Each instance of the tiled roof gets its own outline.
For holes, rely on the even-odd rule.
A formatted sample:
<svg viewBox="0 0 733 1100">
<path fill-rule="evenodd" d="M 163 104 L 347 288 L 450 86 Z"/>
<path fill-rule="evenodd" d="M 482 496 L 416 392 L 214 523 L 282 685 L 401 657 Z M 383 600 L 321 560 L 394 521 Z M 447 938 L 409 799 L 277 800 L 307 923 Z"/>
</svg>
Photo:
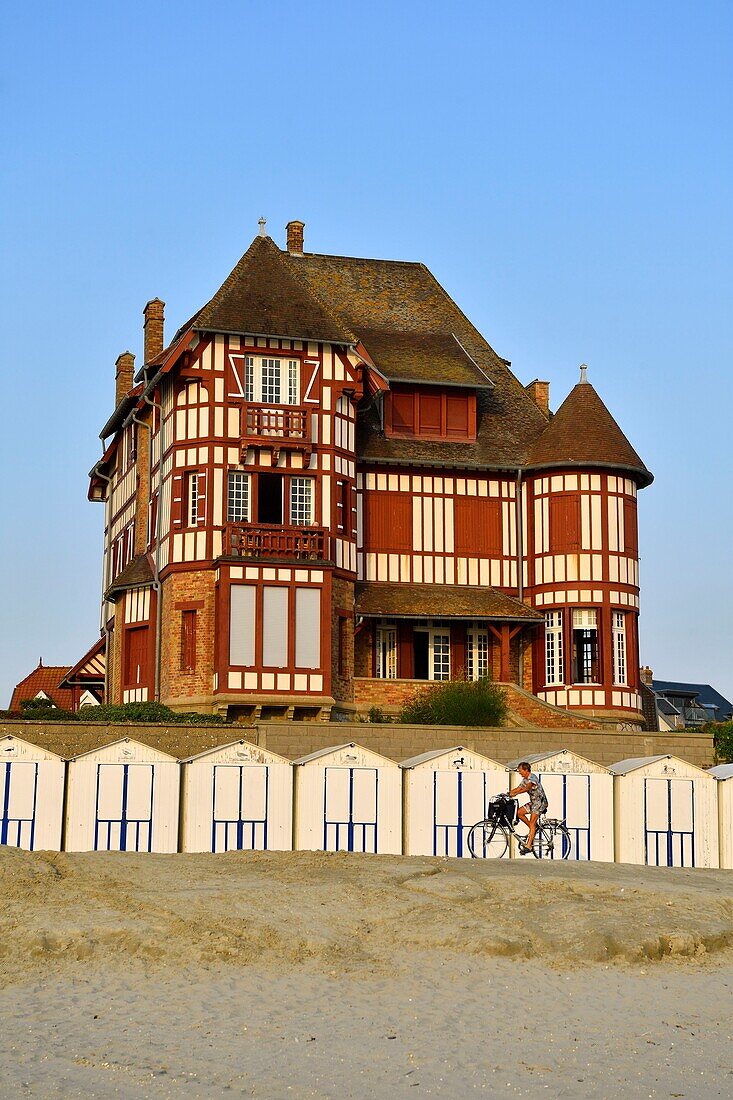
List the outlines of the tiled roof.
<svg viewBox="0 0 733 1100">
<path fill-rule="evenodd" d="M 58 709 L 71 710 L 73 705 L 71 690 L 59 688 L 60 681 L 69 673 L 69 666 L 45 666 L 39 663 L 37 668 L 16 685 L 12 695 L 9 710 L 19 714 L 21 707 L 21 702 L 34 698 L 42 691 Z"/>
<path fill-rule="evenodd" d="M 249 333 L 351 344 L 356 342 L 354 335 L 290 267 L 287 258 L 269 237 L 258 236 L 211 300 L 192 318 L 191 327 L 202 330 L 244 334 Z"/>
<path fill-rule="evenodd" d="M 433 584 L 414 585 L 361 582 L 356 585 L 356 614 L 368 617 L 425 618 L 441 619 L 448 618 L 542 621 L 544 616 L 527 605 L 492 588 Z"/>
<path fill-rule="evenodd" d="M 361 341 L 378 370 L 390 381 L 417 382 L 440 380 L 445 385 L 476 387 L 491 387 L 492 382 L 485 372 L 479 368 L 452 333 L 423 333 L 362 330 L 359 334 Z"/>
<path fill-rule="evenodd" d="M 144 553 L 133 559 L 120 573 L 110 586 L 106 594 L 106 598 L 113 598 L 116 594 L 129 589 L 148 586 L 153 583 L 154 577 L 148 554 Z"/>
<path fill-rule="evenodd" d="M 506 361 L 501 359 L 423 264 L 307 254 L 287 257 L 289 263 L 361 339 L 378 368 L 389 377 L 397 378 L 399 353 L 407 351 L 407 339 L 415 341 L 408 372 L 398 376 L 437 385 L 447 380 L 473 386 L 494 383 L 491 391 L 478 392 L 478 440 L 473 444 L 388 439 L 382 435 L 373 410 L 360 418 L 357 446 L 361 457 L 384 461 L 433 462 L 443 465 L 515 468 L 523 462 L 537 438 L 547 426 L 547 419 L 511 372 Z M 451 348 L 450 364 L 438 351 L 438 337 L 446 349 L 451 338 L 459 342 L 469 359 L 461 361 Z M 473 363 L 473 380 L 469 382 L 469 368 Z"/>
<path fill-rule="evenodd" d="M 716 706 L 718 710 L 717 716 L 719 720 L 733 716 L 733 704 L 709 684 L 697 684 L 663 681 L 654 679 L 652 685 L 655 692 L 662 695 L 697 696 L 696 704 L 705 706 L 709 705 Z"/>
<path fill-rule="evenodd" d="M 649 485 L 654 478 L 631 445 L 591 384 L 582 381 L 574 387 L 529 453 L 527 466 L 534 468 L 545 468 L 565 466 L 580 466 L 585 467 L 602 466 L 632 473 L 641 485 Z"/>
</svg>

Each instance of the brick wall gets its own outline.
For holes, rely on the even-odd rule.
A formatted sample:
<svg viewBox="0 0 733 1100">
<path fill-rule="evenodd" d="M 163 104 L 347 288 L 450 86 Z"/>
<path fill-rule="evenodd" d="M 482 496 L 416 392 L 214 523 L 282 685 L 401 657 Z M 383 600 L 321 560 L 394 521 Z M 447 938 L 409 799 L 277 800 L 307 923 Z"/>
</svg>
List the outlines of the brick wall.
<svg viewBox="0 0 733 1100">
<path fill-rule="evenodd" d="M 332 670 L 332 696 L 338 702 L 352 702 L 354 698 L 353 678 L 354 674 L 354 582 L 334 576 L 332 582 L 332 643 L 331 648 Z M 339 664 L 339 641 L 340 621 L 344 624 L 345 635 L 344 644 L 346 661 L 342 676 Z M 347 613 L 342 616 L 339 612 Z"/>
<path fill-rule="evenodd" d="M 25 721 L 0 722 L 0 736 L 12 735 L 40 745 L 65 757 L 125 737 L 148 743 L 174 756 L 183 757 L 244 737 L 293 760 L 321 748 L 353 741 L 399 761 L 429 750 L 462 745 L 505 763 L 524 755 L 567 748 L 606 766 L 626 758 L 670 753 L 703 767 L 713 764 L 713 742 L 709 735 L 688 731 L 667 734 L 604 730 L 481 729 L 461 727 L 426 727 L 395 724 L 284 722 L 261 723 L 253 727 L 234 725 L 189 728 L 160 725 L 133 724 L 109 726 L 83 723 L 45 723 Z"/>
<path fill-rule="evenodd" d="M 176 710 L 189 710 L 212 705 L 213 698 L 214 649 L 215 633 L 215 575 L 210 569 L 170 573 L 163 583 L 163 602 L 161 656 L 161 701 Z M 182 616 L 184 608 L 195 606 L 196 615 L 196 666 L 193 672 L 181 669 Z"/>
</svg>

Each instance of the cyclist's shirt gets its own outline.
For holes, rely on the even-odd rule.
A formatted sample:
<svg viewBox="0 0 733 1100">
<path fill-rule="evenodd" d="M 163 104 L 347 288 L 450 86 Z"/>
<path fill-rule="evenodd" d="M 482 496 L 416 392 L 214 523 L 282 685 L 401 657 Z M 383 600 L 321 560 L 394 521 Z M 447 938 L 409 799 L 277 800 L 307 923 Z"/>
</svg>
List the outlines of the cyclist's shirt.
<svg viewBox="0 0 733 1100">
<path fill-rule="evenodd" d="M 529 793 L 529 807 L 531 812 L 540 814 L 545 813 L 548 808 L 548 800 L 543 787 L 537 774 L 532 771 L 529 776 L 522 781 L 526 784 L 533 784 Z"/>
</svg>

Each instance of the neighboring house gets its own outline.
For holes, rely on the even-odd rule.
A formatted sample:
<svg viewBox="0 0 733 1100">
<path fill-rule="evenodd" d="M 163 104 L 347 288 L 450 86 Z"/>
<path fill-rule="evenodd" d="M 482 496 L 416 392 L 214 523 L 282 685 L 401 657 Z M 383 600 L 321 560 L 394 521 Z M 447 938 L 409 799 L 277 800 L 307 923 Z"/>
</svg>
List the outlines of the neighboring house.
<svg viewBox="0 0 733 1100">
<path fill-rule="evenodd" d="M 12 695 L 9 708 L 10 712 L 19 714 L 21 710 L 21 703 L 32 699 L 45 699 L 56 708 L 71 711 L 73 707 L 73 693 L 69 688 L 61 687 L 61 681 L 70 671 L 69 666 L 44 666 L 40 658 L 39 665 L 27 676 L 16 685 Z"/>
<path fill-rule="evenodd" d="M 37 667 L 14 688 L 9 709 L 12 713 L 21 713 L 21 702 L 33 699 L 46 699 L 51 706 L 72 712 L 76 712 L 86 706 L 96 706 L 104 700 L 104 638 L 100 638 L 75 666 L 44 666 L 41 659 Z"/>
<path fill-rule="evenodd" d="M 327 717 L 333 708 L 344 712 L 399 704 L 422 682 L 490 674 L 565 709 L 639 724 L 637 491 L 652 482 L 650 474 L 584 375 L 552 417 L 546 381 L 523 386 L 422 264 L 304 253 L 302 222 L 289 222 L 284 252 L 267 235 L 262 230 L 214 296 L 164 345 L 164 303 L 155 298 L 144 307 L 145 365 L 136 375 L 131 352 L 116 360 L 116 409 L 101 432 L 103 456 L 90 473 L 90 498 L 106 504 L 102 629 L 107 637 L 109 702 L 159 699 L 170 706 L 246 716 Z"/>
<path fill-rule="evenodd" d="M 653 679 L 652 670 L 648 666 L 641 669 L 642 691 L 647 728 L 666 730 L 699 726 L 709 722 L 721 722 L 733 719 L 733 704 L 708 684 L 694 684 Z M 654 707 L 658 723 L 654 725 Z"/>
</svg>

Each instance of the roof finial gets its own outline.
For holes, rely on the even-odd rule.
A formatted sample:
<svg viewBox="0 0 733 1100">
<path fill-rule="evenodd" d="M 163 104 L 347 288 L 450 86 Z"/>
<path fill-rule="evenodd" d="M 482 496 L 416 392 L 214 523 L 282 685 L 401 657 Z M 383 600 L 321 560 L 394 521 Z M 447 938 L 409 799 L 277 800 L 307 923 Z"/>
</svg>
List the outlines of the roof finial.
<svg viewBox="0 0 733 1100">
<path fill-rule="evenodd" d="M 266 224 L 266 220 L 263 216 L 258 220 L 259 230 L 259 236 L 264 237 L 266 236 L 265 228 Z"/>
<path fill-rule="evenodd" d="M 580 364 L 580 384 L 587 384 L 587 372 L 588 368 L 586 364 Z"/>
</svg>

